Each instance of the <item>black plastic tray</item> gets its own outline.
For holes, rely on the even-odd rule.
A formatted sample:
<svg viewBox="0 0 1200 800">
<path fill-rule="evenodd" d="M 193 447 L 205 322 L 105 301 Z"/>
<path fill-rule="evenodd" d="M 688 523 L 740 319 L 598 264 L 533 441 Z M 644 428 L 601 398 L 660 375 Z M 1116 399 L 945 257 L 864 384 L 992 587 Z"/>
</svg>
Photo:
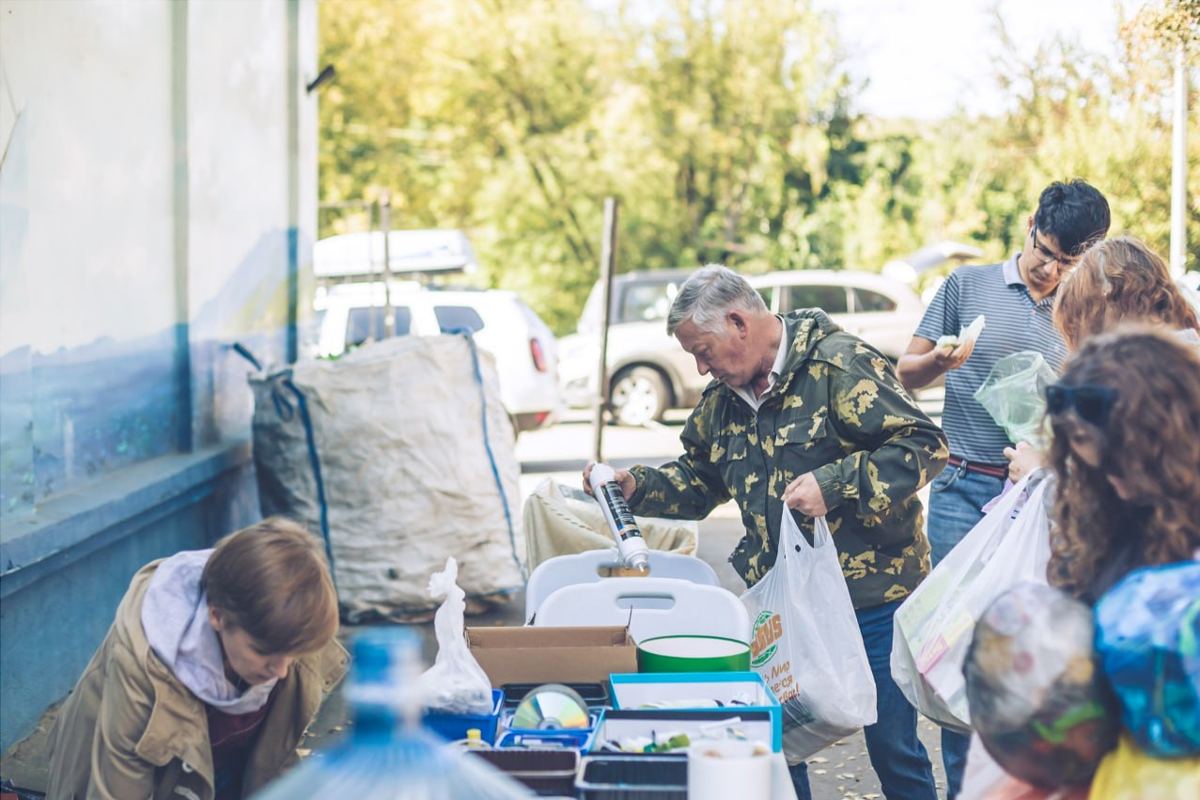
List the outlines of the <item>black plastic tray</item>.
<svg viewBox="0 0 1200 800">
<path fill-rule="evenodd" d="M 606 681 L 605 683 L 568 683 L 562 684 L 578 692 L 590 709 L 610 707 L 610 697 Z M 505 699 L 505 709 L 510 710 L 517 707 L 526 694 L 545 683 L 509 683 L 502 686 Z"/>
<path fill-rule="evenodd" d="M 685 756 L 670 757 L 666 756 L 651 757 L 630 755 L 606 755 L 585 756 L 581 761 L 575 787 L 581 800 L 687 800 L 687 760 Z"/>
<path fill-rule="evenodd" d="M 486 761 L 541 795 L 569 795 L 574 793 L 574 784 L 580 759 L 578 749 L 508 749 L 474 750 L 468 751 Z"/>
</svg>

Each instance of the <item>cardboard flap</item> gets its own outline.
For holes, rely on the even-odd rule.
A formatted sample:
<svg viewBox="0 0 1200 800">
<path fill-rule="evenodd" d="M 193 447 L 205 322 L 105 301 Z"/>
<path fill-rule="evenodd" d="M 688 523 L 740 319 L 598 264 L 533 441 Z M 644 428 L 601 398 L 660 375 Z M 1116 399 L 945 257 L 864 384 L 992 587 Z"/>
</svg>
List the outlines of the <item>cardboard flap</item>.
<svg viewBox="0 0 1200 800">
<path fill-rule="evenodd" d="M 472 654 L 488 676 L 494 688 L 513 683 L 602 683 L 614 672 L 637 672 L 636 647 L 626 627 L 468 627 L 465 633 Z"/>
</svg>

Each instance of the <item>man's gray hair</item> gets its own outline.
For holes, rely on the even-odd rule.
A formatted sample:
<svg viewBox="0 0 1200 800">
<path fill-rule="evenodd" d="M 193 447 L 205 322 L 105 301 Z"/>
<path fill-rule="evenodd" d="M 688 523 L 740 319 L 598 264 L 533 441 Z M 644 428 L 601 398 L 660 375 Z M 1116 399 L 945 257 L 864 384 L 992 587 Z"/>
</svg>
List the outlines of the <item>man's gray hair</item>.
<svg viewBox="0 0 1200 800">
<path fill-rule="evenodd" d="M 732 270 L 717 264 L 709 264 L 698 270 L 684 282 L 672 304 L 667 317 L 667 335 L 674 335 L 679 325 L 689 320 L 700 330 L 710 333 L 724 333 L 722 324 L 727 312 L 736 308 L 756 314 L 768 312 L 764 300 L 745 278 Z"/>
</svg>

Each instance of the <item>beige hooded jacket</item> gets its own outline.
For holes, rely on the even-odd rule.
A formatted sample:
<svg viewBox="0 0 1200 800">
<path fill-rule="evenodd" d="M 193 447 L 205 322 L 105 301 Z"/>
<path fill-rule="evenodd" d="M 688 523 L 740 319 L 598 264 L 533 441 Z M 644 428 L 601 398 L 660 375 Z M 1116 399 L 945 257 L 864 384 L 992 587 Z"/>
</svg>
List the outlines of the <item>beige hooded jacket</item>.
<svg viewBox="0 0 1200 800">
<path fill-rule="evenodd" d="M 149 647 L 141 622 L 142 604 L 159 560 L 138 571 L 119 607 L 113 625 L 60 712 L 50 734 L 51 758 L 47 800 L 165 800 L 169 798 L 212 800 L 214 779 L 205 705 L 182 684 Z M 335 639 L 319 652 L 298 659 L 280 683 L 247 762 L 242 788 L 246 795 L 252 794 L 297 760 L 296 747 L 317 712 L 325 694 L 332 690 L 344 675 L 350 657 Z"/>
</svg>

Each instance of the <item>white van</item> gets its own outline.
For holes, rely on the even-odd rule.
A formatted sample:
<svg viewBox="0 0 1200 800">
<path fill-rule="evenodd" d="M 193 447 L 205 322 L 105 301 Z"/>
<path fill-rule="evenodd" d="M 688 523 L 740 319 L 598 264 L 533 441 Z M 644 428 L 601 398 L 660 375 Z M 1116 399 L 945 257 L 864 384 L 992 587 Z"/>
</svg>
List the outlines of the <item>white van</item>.
<svg viewBox="0 0 1200 800">
<path fill-rule="evenodd" d="M 395 335 L 434 336 L 464 328 L 470 330 L 479 346 L 494 356 L 499 377 L 501 397 L 517 433 L 553 424 L 563 407 L 557 380 L 557 341 L 548 326 L 512 291 L 422 288 L 414 282 L 395 281 L 390 283 Z M 330 357 L 386 335 L 384 282 L 348 283 L 318 288 L 314 302 L 318 320 L 320 355 Z"/>
</svg>

